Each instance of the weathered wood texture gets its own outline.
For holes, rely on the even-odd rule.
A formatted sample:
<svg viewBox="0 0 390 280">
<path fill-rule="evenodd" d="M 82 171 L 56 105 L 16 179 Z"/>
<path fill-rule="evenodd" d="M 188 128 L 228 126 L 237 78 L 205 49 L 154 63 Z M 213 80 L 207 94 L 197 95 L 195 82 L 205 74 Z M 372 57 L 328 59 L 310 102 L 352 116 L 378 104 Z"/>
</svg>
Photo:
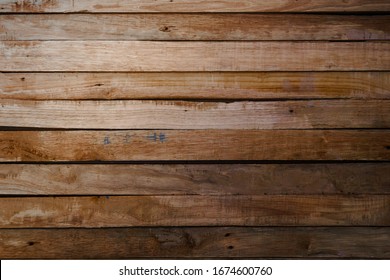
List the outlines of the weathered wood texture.
<svg viewBox="0 0 390 280">
<path fill-rule="evenodd" d="M 390 160 L 390 130 L 245 130 L 122 130 L 118 131 L 111 130 L 107 131 L 0 131 L 0 162 L 25 161 L 118 161 L 137 160 L 141 161 L 154 160 L 287 160 Z"/>
<path fill-rule="evenodd" d="M 0 126 L 15 127 L 20 127 L 102 129 L 297 129 L 320 128 L 390 128 L 390 100 L 336 100 L 316 101 L 240 102 L 196 102 L 174 101 L 53 101 L 3 100 L 0 103 Z"/>
<path fill-rule="evenodd" d="M 176 71 L 327 71 L 348 70 L 352 71 L 367 70 L 390 70 L 390 42 L 210 42 L 200 41 L 192 42 L 186 41 L 180 42 L 170 41 L 166 42 L 152 41 L 0 41 L 0 71 L 106 71 L 144 71 L 148 72 L 157 71 L 165 72 Z"/>
<path fill-rule="evenodd" d="M 112 13 L 135 12 L 367 12 L 380 11 L 378 12 L 390 11 L 390 5 L 387 0 L 353 0 L 349 1 L 329 0 L 261 0 L 242 0 L 238 2 L 235 0 L 224 0 L 220 1 L 212 0 L 176 0 L 172 1 L 160 0 L 134 0 L 130 1 L 122 0 L 107 0 L 103 2 L 98 0 L 65 0 L 61 1 L 49 0 L 0 0 L 0 12 L 24 13 L 77 12 L 108 12 Z"/>
<path fill-rule="evenodd" d="M 39 259 L 44 258 L 55 259 L 106 259 L 139 258 L 362 258 L 366 259 L 375 258 L 390 258 L 390 227 L 384 227 L 287 227 L 238 227 L 172 228 L 122 228 L 100 229 L 4 229 L 0 230 L 0 259 Z"/>
<path fill-rule="evenodd" d="M 62 100 L 83 99 L 234 99 L 250 99 L 254 100 L 269 99 L 324 99 L 343 98 L 366 99 L 390 99 L 390 72 L 233 72 L 204 72 L 192 73 L 188 72 L 172 73 L 50 73 L 0 73 L 0 99 Z"/>
<path fill-rule="evenodd" d="M 328 226 L 337 225 L 350 226 L 354 225 L 365 226 L 390 226 L 390 195 L 294 195 L 234 196 L 230 195 L 222 196 L 177 195 L 173 196 L 108 196 L 56 197 L 0 197 L 0 228 L 102 227 L 153 226 L 308 226 Z"/>
<path fill-rule="evenodd" d="M 58 164 L 52 165 L 0 164 L 0 194 L 5 195 L 149 195 L 173 195 L 198 194 L 202 195 L 239 194 L 251 195 L 276 194 L 390 194 L 390 163 L 343 163 L 339 164 L 167 164 L 163 165 L 149 164 L 132 165 L 126 164 Z"/>
<path fill-rule="evenodd" d="M 107 0 L 0 0 L 0 258 L 101 258 L 390 258 L 390 2 L 386 0 L 218 0 Z"/>
<path fill-rule="evenodd" d="M 389 15 L 377 16 L 323 15 L 274 14 L 270 15 L 264 14 L 74 14 L 66 15 L 58 14 L 52 15 L 41 14 L 37 15 L 0 15 L 0 40 L 191 40 L 312 40 L 390 40 L 390 19 Z"/>
</svg>

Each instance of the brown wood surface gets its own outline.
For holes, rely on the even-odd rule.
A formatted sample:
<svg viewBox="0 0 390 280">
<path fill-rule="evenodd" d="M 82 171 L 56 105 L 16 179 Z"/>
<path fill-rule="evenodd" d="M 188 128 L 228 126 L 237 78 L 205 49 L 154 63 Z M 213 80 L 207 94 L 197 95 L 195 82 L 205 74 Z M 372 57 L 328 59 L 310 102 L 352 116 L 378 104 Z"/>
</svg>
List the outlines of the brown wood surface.
<svg viewBox="0 0 390 280">
<path fill-rule="evenodd" d="M 340 15 L 262 14 L 72 14 L 68 15 L 58 14 L 53 15 L 47 14 L 37 15 L 0 15 L 0 40 L 191 40 L 312 40 L 390 40 L 390 16 L 386 15 L 373 16 Z"/>
<path fill-rule="evenodd" d="M 179 195 L 192 194 L 209 195 L 232 194 L 260 195 L 267 194 L 390 194 L 390 163 L 351 163 L 329 164 L 304 164 L 299 164 L 153 164 L 56 164 L 52 165 L 10 164 L 0 164 L 0 194 L 5 195 L 147 195 Z"/>
<path fill-rule="evenodd" d="M 136 160 L 140 161 L 157 160 L 167 161 L 172 160 L 390 160 L 390 130 L 225 130 L 110 130 L 106 131 L 0 131 L 0 161 L 4 162 L 27 161 L 32 162 L 47 161 L 117 161 Z"/>
<path fill-rule="evenodd" d="M 124 71 L 148 72 L 159 71 L 163 72 L 178 71 L 327 71 L 348 70 L 352 71 L 373 70 L 390 70 L 390 42 L 232 42 L 188 41 L 180 42 L 170 41 L 166 42 L 154 41 L 0 41 L 0 71 L 25 71 L 103 71 L 107 72 Z"/>
<path fill-rule="evenodd" d="M 348 1 L 332 0 L 248 0 L 242 0 L 238 2 L 235 0 L 176 0 L 172 1 L 160 0 L 134 0 L 130 1 L 122 0 L 107 0 L 103 2 L 98 0 L 64 0 L 60 1 L 50 0 L 0 0 L 0 12 L 26 13 L 57 12 L 108 12 L 113 13 L 117 12 L 121 13 L 126 12 L 355 12 L 390 11 L 390 3 L 386 0 L 352 0 Z"/>
<path fill-rule="evenodd" d="M 390 119 L 388 115 L 390 111 L 390 100 L 334 100 L 290 101 L 238 102 L 196 102 L 174 101 L 53 101 L 2 100 L 0 103 L 0 126 L 13 127 L 25 127 L 81 129 L 218 129 L 299 129 L 322 128 L 390 128 Z"/>
<path fill-rule="evenodd" d="M 173 196 L 166 195 L 162 196 L 99 196 L 63 197 L 0 197 L 0 228 L 4 228 L 103 227 L 152 226 L 316 226 L 351 226 L 355 225 L 364 226 L 390 226 L 390 195 L 265 195 L 261 196 L 231 195 L 222 196 L 177 195 Z"/>
<path fill-rule="evenodd" d="M 366 99 L 390 99 L 390 72 L 233 72 L 205 72 L 191 73 L 187 72 L 173 73 L 50 73 L 0 73 L 0 99 L 62 100 L 81 99 L 235 99 L 251 99 L 255 100 L 268 99 L 324 99 L 343 98 Z"/>
<path fill-rule="evenodd" d="M 141 0 L 0 0 L 0 258 L 55 259 L 202 258 L 241 258 L 380 259 L 390 258 L 390 4 L 387 0 Z"/>
<path fill-rule="evenodd" d="M 170 258 L 321 258 L 362 258 L 366 259 L 375 258 L 390 258 L 390 227 L 384 227 L 249 227 L 204 227 L 158 228 L 122 228 L 100 229 L 4 229 L 0 230 L 0 259 L 40 259 L 44 258 L 73 259 Z"/>
</svg>

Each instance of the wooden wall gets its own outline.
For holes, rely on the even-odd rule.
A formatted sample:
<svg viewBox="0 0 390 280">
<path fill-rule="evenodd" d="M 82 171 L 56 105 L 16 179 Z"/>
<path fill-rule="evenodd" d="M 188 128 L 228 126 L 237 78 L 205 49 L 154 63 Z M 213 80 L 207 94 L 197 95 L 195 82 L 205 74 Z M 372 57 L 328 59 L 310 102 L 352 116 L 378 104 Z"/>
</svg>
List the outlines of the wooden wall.
<svg viewBox="0 0 390 280">
<path fill-rule="evenodd" d="M 62 0 L 0 0 L 0 258 L 97 258 L 390 258 L 390 2 L 386 0 L 244 0 L 240 1 L 170 0 Z"/>
</svg>

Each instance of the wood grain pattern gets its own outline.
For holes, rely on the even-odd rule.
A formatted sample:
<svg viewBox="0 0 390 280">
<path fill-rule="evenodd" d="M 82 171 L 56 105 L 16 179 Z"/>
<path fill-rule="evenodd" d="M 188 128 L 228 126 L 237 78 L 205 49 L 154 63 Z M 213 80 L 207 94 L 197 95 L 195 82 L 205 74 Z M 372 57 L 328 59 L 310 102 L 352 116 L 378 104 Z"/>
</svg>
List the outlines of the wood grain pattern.
<svg viewBox="0 0 390 280">
<path fill-rule="evenodd" d="M 52 197 L 26 197 L 22 199 L 15 197 L 0 197 L 0 228 L 4 228 L 101 227 L 154 226 L 306 226 L 328 226 L 337 225 L 350 226 L 354 225 L 367 226 L 390 226 L 390 195 L 357 195 L 353 196 L 331 195 L 283 195 L 247 196 L 243 195 L 235 196 L 197 196 L 170 196 L 112 196 Z"/>
<path fill-rule="evenodd" d="M 260 102 L 194 102 L 172 101 L 47 101 L 7 100 L 3 99 L 0 103 L 0 126 L 20 127 L 101 129 L 297 129 L 320 128 L 390 128 L 390 119 L 387 115 L 390 111 L 390 100 L 332 100 Z"/>
<path fill-rule="evenodd" d="M 167 42 L 149 41 L 0 41 L 0 71 L 16 72 L 21 71 L 103 71 L 107 72 L 124 71 L 148 72 L 159 71 L 163 72 L 178 71 L 325 71 L 350 70 L 354 71 L 371 70 L 390 70 L 390 42 L 206 42 L 202 41 L 192 42 L 179 42 L 171 41 Z"/>
<path fill-rule="evenodd" d="M 202 0 L 176 0 L 172 1 L 160 0 L 134 0 L 130 1 L 120 0 L 107 0 L 103 3 L 98 0 L 67 0 L 63 1 L 49 0 L 0 0 L 0 12 L 26 13 L 59 12 L 108 12 L 113 13 L 117 12 L 121 13 L 126 12 L 330 12 L 355 12 L 390 11 L 390 5 L 387 0 L 352 0 L 345 2 L 337 0 L 264 0 L 260 1 L 256 0 L 241 0 L 239 3 L 235 0 L 210 1 Z"/>
<path fill-rule="evenodd" d="M 390 259 L 390 4 L 387 0 L 159 0 L 0 0 L 0 259 L 26 259 L 233 258 Z"/>
<path fill-rule="evenodd" d="M 270 15 L 264 14 L 72 14 L 68 15 L 58 14 L 53 15 L 47 14 L 37 15 L 0 15 L 0 40 L 191 40 L 312 40 L 390 40 L 390 17 L 386 15 L 373 16 L 328 15 L 274 14 Z"/>
<path fill-rule="evenodd" d="M 151 258 L 321 258 L 362 258 L 366 259 L 375 258 L 390 258 L 390 230 L 387 226 L 382 228 L 374 227 L 275 227 L 191 227 L 177 228 L 122 228 L 100 229 L 4 229 L 0 230 L 0 259 L 39 259 L 43 258 L 56 259 L 108 259 Z"/>
<path fill-rule="evenodd" d="M 205 195 L 238 194 L 252 195 L 275 194 L 390 194 L 390 163 L 342 163 L 340 164 L 184 164 L 144 164 L 140 165 L 118 164 L 57 164 L 53 165 L 5 164 L 0 164 L 0 194 L 5 195 L 169 195 L 177 195 L 196 194 Z"/>
<path fill-rule="evenodd" d="M 174 160 L 390 160 L 390 130 L 241 130 L 122 130 L 118 131 L 110 130 L 108 131 L 0 131 L 0 161 L 4 162 L 23 161 L 35 162 L 40 161 L 122 161 L 133 160 L 144 161 L 161 160 L 165 161 Z"/>
<path fill-rule="evenodd" d="M 82 99 L 225 99 L 251 99 L 255 100 L 268 99 L 322 99 L 343 98 L 366 99 L 390 99 L 390 72 L 244 72 L 205 72 L 191 73 L 187 72 L 177 73 L 52 73 L 0 73 L 0 99 L 63 100 Z"/>
</svg>

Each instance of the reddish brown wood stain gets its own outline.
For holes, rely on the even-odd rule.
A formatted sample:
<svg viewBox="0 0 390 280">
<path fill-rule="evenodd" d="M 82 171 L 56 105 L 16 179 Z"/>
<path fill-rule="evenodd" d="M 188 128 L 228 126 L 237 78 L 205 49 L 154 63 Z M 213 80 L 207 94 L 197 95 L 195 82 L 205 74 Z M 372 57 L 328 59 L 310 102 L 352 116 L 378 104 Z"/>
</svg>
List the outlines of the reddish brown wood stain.
<svg viewBox="0 0 390 280">
<path fill-rule="evenodd" d="M 272 1 L 138 0 L 80 0 L 68 1 L 46 0 L 1 0 L 0 8 L 0 259 L 42 259 L 203 258 L 351 258 L 386 259 L 390 257 L 390 109 L 390 3 L 386 0 L 276 0 Z"/>
</svg>

